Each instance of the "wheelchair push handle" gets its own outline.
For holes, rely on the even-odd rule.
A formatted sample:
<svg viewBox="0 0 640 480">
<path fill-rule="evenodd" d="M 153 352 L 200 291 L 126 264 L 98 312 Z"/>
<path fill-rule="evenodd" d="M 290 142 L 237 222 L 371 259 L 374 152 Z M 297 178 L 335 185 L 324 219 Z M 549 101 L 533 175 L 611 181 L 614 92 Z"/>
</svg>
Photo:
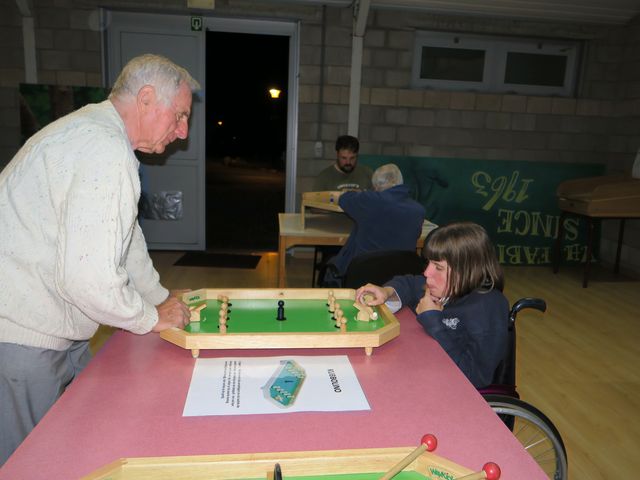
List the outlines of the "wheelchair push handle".
<svg viewBox="0 0 640 480">
<path fill-rule="evenodd" d="M 518 313 L 522 310 L 526 308 L 532 308 L 540 311 L 545 312 L 547 307 L 546 303 L 543 299 L 530 297 L 525 297 L 515 302 L 512 307 L 509 316 L 511 322 L 515 322 L 516 317 Z"/>
</svg>

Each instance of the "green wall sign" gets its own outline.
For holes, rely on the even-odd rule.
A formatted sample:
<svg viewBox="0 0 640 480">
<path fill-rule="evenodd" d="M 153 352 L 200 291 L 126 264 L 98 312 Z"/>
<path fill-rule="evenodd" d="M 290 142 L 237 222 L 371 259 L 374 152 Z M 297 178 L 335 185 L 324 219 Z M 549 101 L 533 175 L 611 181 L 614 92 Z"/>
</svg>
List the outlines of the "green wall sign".
<svg viewBox="0 0 640 480">
<path fill-rule="evenodd" d="M 536 265 L 552 263 L 554 241 L 557 235 L 560 211 L 557 204 L 556 189 L 561 182 L 570 179 L 600 175 L 604 174 L 604 166 L 599 164 L 570 164 L 546 162 L 533 162 L 420 157 L 404 157 L 360 155 L 360 161 L 374 169 L 385 163 L 395 163 L 402 171 L 405 183 L 410 187 L 416 199 L 426 207 L 427 219 L 437 224 L 466 220 L 478 223 L 486 228 L 496 246 L 501 263 L 515 265 Z M 578 217 L 569 216 L 565 221 L 565 229 L 563 243 L 563 262 L 582 262 L 586 252 L 586 227 Z"/>
<path fill-rule="evenodd" d="M 191 30 L 194 31 L 202 31 L 203 24 L 203 20 L 201 16 L 191 16 L 190 23 L 191 21 Z"/>
</svg>

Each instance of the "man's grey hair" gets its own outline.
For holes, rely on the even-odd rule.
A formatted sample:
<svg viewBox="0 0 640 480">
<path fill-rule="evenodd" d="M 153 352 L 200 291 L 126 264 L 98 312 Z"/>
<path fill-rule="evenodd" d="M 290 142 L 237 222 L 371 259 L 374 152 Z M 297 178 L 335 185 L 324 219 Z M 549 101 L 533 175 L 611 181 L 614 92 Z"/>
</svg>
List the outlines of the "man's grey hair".
<svg viewBox="0 0 640 480">
<path fill-rule="evenodd" d="M 113 98 L 124 99 L 129 96 L 135 97 L 142 88 L 147 85 L 154 87 L 159 100 L 165 105 L 170 105 L 178 89 L 182 83 L 186 83 L 192 92 L 201 88 L 198 82 L 191 76 L 187 70 L 163 56 L 152 54 L 144 54 L 130 60 L 125 66 L 115 82 L 109 97 Z"/>
<path fill-rule="evenodd" d="M 373 189 L 377 191 L 382 191 L 397 185 L 403 184 L 403 179 L 401 171 L 395 164 L 391 163 L 380 166 L 374 172 L 372 178 Z"/>
</svg>

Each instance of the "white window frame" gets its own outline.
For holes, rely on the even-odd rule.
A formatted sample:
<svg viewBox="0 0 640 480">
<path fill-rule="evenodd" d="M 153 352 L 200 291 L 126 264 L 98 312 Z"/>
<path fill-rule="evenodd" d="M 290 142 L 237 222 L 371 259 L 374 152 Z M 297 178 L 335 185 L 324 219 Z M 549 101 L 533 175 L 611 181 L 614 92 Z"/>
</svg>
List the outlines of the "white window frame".
<svg viewBox="0 0 640 480">
<path fill-rule="evenodd" d="M 576 83 L 580 43 L 576 41 L 548 39 L 462 34 L 447 32 L 416 31 L 412 70 L 412 88 L 430 88 L 446 90 L 455 90 L 553 96 L 573 96 Z M 482 50 L 486 53 L 482 82 L 433 79 L 420 78 L 422 47 L 432 47 Z M 508 52 L 535 53 L 549 55 L 562 55 L 567 57 L 564 81 L 562 86 L 554 86 L 509 84 L 504 82 L 507 57 Z"/>
</svg>

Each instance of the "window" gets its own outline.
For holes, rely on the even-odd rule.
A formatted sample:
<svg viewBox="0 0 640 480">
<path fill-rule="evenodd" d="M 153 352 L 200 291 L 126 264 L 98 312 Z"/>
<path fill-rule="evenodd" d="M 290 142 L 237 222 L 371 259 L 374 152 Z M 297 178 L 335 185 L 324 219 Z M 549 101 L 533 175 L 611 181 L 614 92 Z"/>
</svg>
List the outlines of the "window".
<svg viewBox="0 0 640 480">
<path fill-rule="evenodd" d="M 577 62 L 579 46 L 578 42 L 543 39 L 525 39 L 517 37 L 501 37 L 435 32 L 418 32 L 416 36 L 412 77 L 412 86 L 419 88 L 430 88 L 556 96 L 572 96 L 576 81 Z"/>
</svg>

